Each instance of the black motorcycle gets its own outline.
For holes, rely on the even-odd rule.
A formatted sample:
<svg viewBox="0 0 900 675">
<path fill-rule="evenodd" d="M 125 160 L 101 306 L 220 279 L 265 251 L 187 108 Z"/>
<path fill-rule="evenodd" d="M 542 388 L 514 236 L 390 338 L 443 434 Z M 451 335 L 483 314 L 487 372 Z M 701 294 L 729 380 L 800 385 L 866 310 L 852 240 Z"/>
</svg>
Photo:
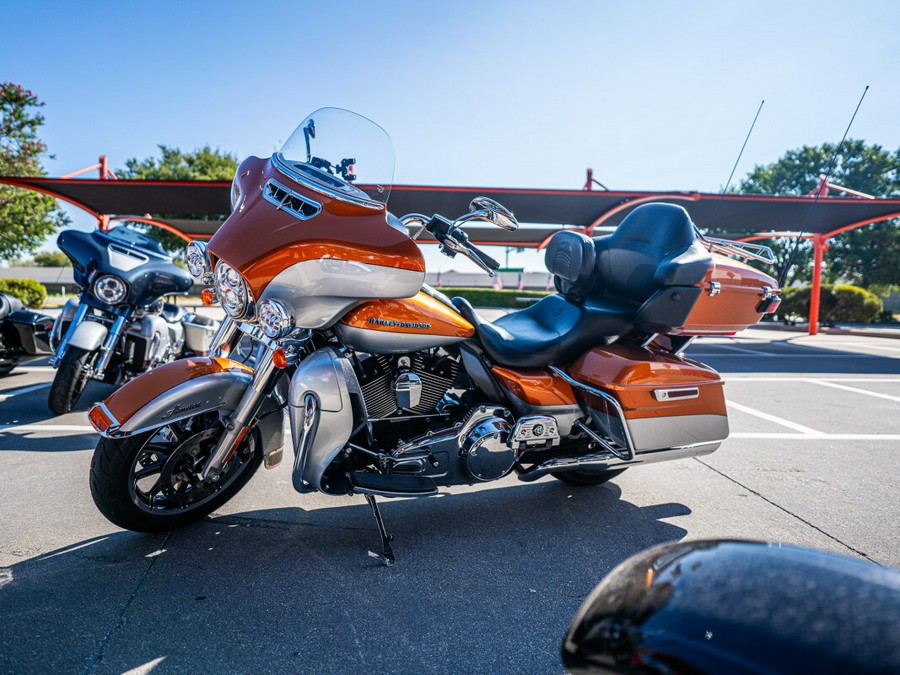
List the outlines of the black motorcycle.
<svg viewBox="0 0 900 675">
<path fill-rule="evenodd" d="M 672 542 L 640 552 L 614 569 L 594 590 L 577 613 L 561 647 L 566 672 L 581 674 L 667 675 L 671 673 L 757 675 L 780 673 L 900 673 L 900 572 L 863 560 L 775 543 L 723 540 Z"/>
<path fill-rule="evenodd" d="M 118 385 L 149 369 L 184 355 L 205 354 L 219 323 L 162 300 L 165 295 L 186 292 L 194 283 L 187 271 L 175 265 L 156 240 L 141 232 L 121 226 L 107 231 L 86 232 L 67 230 L 60 233 L 56 244 L 73 262 L 75 282 L 82 288 L 80 299 L 70 299 L 54 323 L 50 337 L 56 353 L 50 363 L 57 371 L 49 393 L 49 409 L 56 414 L 68 413 L 79 399 L 87 383 L 90 379 Z"/>
<path fill-rule="evenodd" d="M 52 353 L 49 343 L 49 335 L 53 322 L 52 317 L 26 308 L 18 298 L 0 292 L 0 377 L 7 375 L 21 362 L 48 355 Z"/>
</svg>

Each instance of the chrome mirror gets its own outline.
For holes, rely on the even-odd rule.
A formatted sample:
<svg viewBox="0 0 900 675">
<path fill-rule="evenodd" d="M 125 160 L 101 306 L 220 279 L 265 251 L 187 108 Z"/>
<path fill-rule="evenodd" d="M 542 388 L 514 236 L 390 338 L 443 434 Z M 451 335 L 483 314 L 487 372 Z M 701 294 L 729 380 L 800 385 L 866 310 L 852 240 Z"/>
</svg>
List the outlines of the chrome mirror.
<svg viewBox="0 0 900 675">
<path fill-rule="evenodd" d="M 511 211 L 494 200 L 483 196 L 480 196 L 473 199 L 470 203 L 469 207 L 470 215 L 476 216 L 493 224 L 507 231 L 514 231 L 518 229 L 519 224 Z"/>
</svg>

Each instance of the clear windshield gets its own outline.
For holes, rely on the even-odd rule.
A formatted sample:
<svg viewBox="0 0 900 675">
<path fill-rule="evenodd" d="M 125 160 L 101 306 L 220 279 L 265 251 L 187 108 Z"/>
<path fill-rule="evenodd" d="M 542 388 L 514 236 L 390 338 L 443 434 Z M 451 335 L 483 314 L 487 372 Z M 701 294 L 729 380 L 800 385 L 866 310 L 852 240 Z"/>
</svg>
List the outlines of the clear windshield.
<svg viewBox="0 0 900 675">
<path fill-rule="evenodd" d="M 115 238 L 126 243 L 132 244 L 161 255 L 166 255 L 160 243 L 145 233 L 138 231 L 127 226 L 118 226 L 111 229 L 107 232 L 108 236 Z"/>
<path fill-rule="evenodd" d="M 394 153 L 389 135 L 380 127 L 370 120 L 347 110 L 335 108 L 323 108 L 314 112 L 305 119 L 276 154 L 276 159 L 314 189 L 325 192 L 339 199 L 356 203 L 379 205 L 387 203 L 393 179 Z"/>
</svg>

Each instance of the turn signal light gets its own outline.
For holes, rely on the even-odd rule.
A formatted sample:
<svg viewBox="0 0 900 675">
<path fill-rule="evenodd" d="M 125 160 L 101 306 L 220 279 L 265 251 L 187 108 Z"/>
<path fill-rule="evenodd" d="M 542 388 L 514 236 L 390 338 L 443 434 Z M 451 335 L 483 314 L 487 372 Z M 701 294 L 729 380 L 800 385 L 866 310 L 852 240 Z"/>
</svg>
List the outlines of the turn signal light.
<svg viewBox="0 0 900 675">
<path fill-rule="evenodd" d="M 105 412 L 100 405 L 95 405 L 91 410 L 88 415 L 91 426 L 99 433 L 105 433 L 109 427 L 112 426 L 113 422 Z"/>
<path fill-rule="evenodd" d="M 287 358 L 285 353 L 281 348 L 274 350 L 272 357 L 274 366 L 279 369 L 285 369 L 287 362 Z"/>
<path fill-rule="evenodd" d="M 215 299 L 214 294 L 212 290 L 208 288 L 202 290 L 201 295 L 201 299 L 202 303 L 206 306 L 211 306 L 215 303 Z"/>
</svg>

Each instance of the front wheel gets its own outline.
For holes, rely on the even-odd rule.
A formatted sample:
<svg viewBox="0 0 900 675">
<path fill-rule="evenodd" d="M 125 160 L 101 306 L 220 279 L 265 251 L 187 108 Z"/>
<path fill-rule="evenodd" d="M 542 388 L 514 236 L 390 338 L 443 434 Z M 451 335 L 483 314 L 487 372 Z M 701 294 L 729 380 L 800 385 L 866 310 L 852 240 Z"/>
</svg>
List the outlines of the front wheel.
<svg viewBox="0 0 900 675">
<path fill-rule="evenodd" d="M 95 449 L 90 472 L 90 489 L 95 503 L 104 516 L 117 526 L 134 531 L 147 532 L 166 531 L 187 525 L 203 518 L 233 497 L 249 480 L 259 467 L 262 457 L 256 433 L 248 433 L 223 468 L 220 478 L 216 483 L 203 482 L 198 476 L 225 429 L 218 413 L 211 412 L 141 434 L 121 439 L 102 438 Z"/>
<path fill-rule="evenodd" d="M 554 473 L 553 477 L 567 484 L 581 486 L 593 486 L 602 484 L 606 482 L 625 471 L 625 469 L 612 470 L 600 469 L 573 469 Z"/>
<path fill-rule="evenodd" d="M 59 415 L 67 413 L 77 404 L 90 378 L 90 368 L 96 353 L 75 347 L 69 347 L 59 365 L 50 389 L 48 401 L 48 406 L 53 413 Z"/>
</svg>

